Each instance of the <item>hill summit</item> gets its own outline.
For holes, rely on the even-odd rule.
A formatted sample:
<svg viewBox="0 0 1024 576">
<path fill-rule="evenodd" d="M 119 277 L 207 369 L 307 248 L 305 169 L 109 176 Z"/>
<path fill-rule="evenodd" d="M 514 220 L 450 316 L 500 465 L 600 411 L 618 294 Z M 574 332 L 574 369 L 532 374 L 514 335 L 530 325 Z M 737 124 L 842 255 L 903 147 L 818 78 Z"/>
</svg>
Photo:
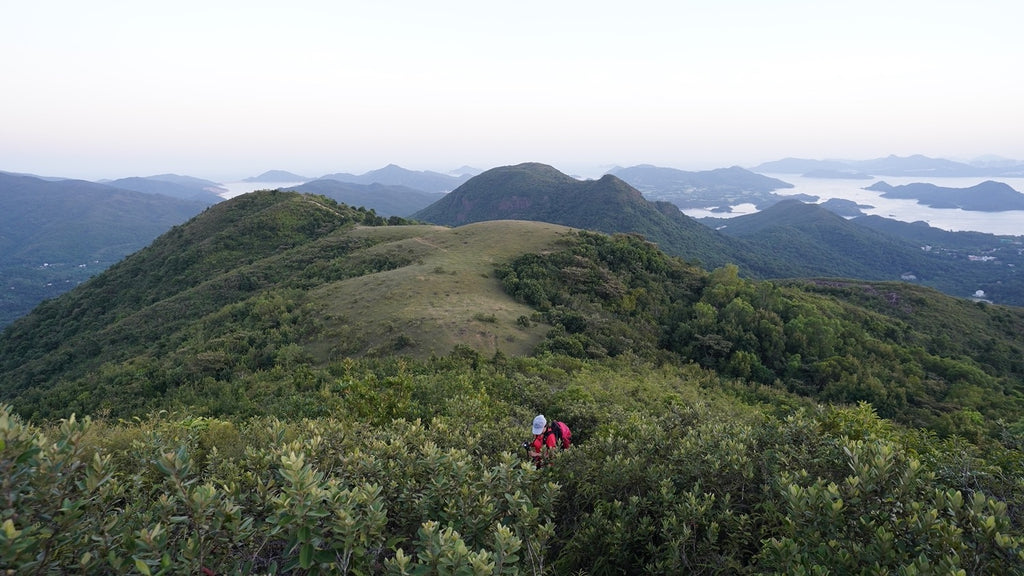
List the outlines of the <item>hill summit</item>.
<svg viewBox="0 0 1024 576">
<path fill-rule="evenodd" d="M 684 214 L 670 202 L 653 202 L 644 198 L 640 191 L 614 175 L 605 175 L 596 180 L 578 180 L 542 163 L 524 163 L 517 165 L 494 168 L 474 177 L 430 206 L 412 215 L 414 219 L 442 225 L 457 226 L 480 221 L 509 219 L 538 221 L 611 234 L 618 233 L 640 234 L 670 254 L 692 260 L 698 260 L 709 268 L 736 261 L 745 250 L 742 243 L 718 233 Z"/>
<path fill-rule="evenodd" d="M 578 180 L 544 164 L 536 163 L 526 163 L 518 165 L 495 168 L 474 177 L 437 202 L 417 213 L 416 218 L 438 224 L 454 226 L 480 221 L 503 219 L 538 220 L 579 227 L 581 218 L 591 217 L 594 221 L 603 221 L 603 214 L 612 209 L 645 203 L 640 193 L 617 177 L 608 174 L 597 180 Z"/>
</svg>

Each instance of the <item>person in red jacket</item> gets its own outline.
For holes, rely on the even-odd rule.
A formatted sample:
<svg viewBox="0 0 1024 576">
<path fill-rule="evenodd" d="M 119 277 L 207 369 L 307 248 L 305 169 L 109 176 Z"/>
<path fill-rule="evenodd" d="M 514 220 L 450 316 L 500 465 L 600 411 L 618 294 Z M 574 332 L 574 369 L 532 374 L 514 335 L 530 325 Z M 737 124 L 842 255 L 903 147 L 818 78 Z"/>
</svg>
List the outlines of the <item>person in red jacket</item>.
<svg viewBox="0 0 1024 576">
<path fill-rule="evenodd" d="M 562 422 L 554 421 L 548 421 L 542 413 L 534 418 L 532 428 L 534 439 L 528 446 L 529 454 L 538 468 L 548 464 L 555 448 L 566 449 L 571 445 L 571 432 L 568 426 Z"/>
</svg>

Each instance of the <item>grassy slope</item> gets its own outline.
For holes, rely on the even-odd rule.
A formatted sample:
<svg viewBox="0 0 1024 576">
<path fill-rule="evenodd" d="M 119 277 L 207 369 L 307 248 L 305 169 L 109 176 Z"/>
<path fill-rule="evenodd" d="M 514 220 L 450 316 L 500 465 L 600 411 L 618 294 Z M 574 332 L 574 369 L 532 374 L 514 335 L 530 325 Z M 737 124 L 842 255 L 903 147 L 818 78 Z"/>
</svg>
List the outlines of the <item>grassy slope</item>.
<svg viewBox="0 0 1024 576">
<path fill-rule="evenodd" d="M 386 242 L 376 243 L 369 251 L 414 255 L 414 264 L 397 269 L 335 282 L 319 287 L 310 294 L 310 299 L 323 305 L 324 328 L 320 339 L 309 348 L 321 361 L 341 355 L 398 352 L 414 356 L 448 353 L 455 345 L 465 345 L 487 354 L 499 350 L 510 355 L 526 354 L 538 343 L 546 329 L 540 325 L 523 326 L 517 323 L 519 316 L 531 316 L 533 309 L 508 297 L 493 273 L 495 266 L 517 255 L 553 249 L 570 232 L 570 228 L 537 222 L 513 221 L 489 221 L 452 229 L 432 226 L 413 226 L 357 229 L 351 234 L 392 238 Z"/>
</svg>

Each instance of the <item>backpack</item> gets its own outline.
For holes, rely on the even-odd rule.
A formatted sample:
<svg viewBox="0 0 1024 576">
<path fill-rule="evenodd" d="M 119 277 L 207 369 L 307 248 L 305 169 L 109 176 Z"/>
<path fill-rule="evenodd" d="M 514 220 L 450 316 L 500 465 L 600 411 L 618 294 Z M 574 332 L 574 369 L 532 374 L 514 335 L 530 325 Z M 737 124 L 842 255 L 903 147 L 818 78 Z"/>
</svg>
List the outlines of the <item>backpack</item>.
<svg viewBox="0 0 1024 576">
<path fill-rule="evenodd" d="M 560 445 L 561 449 L 566 449 L 570 447 L 572 434 L 570 429 L 565 423 L 557 421 L 553 421 L 551 426 L 552 430 L 550 433 L 555 435 L 556 445 Z"/>
</svg>

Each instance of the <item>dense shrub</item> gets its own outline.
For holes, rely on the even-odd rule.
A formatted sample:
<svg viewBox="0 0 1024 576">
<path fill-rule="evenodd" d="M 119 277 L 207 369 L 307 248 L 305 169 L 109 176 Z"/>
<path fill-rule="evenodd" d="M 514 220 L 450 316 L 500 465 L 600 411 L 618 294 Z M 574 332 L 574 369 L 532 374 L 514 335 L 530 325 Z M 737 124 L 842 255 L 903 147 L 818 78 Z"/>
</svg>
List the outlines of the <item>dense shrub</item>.
<svg viewBox="0 0 1024 576">
<path fill-rule="evenodd" d="M 465 355 L 419 363 L 378 360 L 345 363 L 320 376 L 328 384 L 300 392 L 288 385 L 293 406 L 328 400 L 333 381 L 342 395 L 330 401 L 338 413 L 309 418 L 256 415 L 233 419 L 161 412 L 131 422 L 72 418 L 52 426 L 26 424 L 5 406 L 0 411 L 0 497 L 6 504 L 0 520 L 0 568 L 25 573 L 108 573 L 599 574 L 638 573 L 748 574 L 803 573 L 1024 573 L 1024 459 L 1014 449 L 941 438 L 884 421 L 868 405 L 846 408 L 772 402 L 778 392 L 733 388 L 754 403 L 722 391 L 713 374 L 697 367 L 652 367 L 633 357 L 595 362 L 555 356 L 486 362 Z M 571 424 L 576 444 L 538 471 L 517 447 L 527 436 L 531 417 L 541 411 Z M 375 398 L 389 402 L 390 420 L 368 417 Z"/>
</svg>

